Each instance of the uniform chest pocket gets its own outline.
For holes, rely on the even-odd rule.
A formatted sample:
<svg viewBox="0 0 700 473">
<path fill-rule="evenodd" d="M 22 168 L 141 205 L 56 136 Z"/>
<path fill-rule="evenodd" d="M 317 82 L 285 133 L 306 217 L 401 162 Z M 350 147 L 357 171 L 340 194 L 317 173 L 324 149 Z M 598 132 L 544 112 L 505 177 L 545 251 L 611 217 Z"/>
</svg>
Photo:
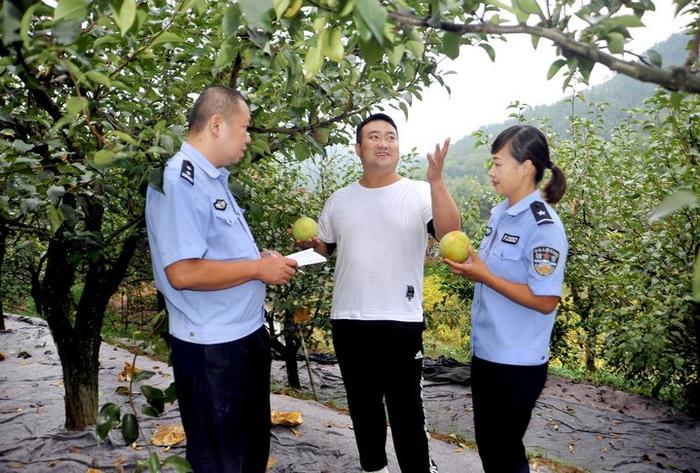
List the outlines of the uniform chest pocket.
<svg viewBox="0 0 700 473">
<path fill-rule="evenodd" d="M 210 257 L 227 259 L 234 258 L 250 257 L 250 250 L 249 238 L 241 220 L 242 216 L 231 211 L 216 211 L 214 214 L 212 231 L 210 235 Z"/>
<path fill-rule="evenodd" d="M 528 274 L 527 270 L 527 266 L 523 261 L 523 248 L 510 245 L 501 244 L 496 246 L 491 253 L 497 258 L 495 269 L 499 276 L 512 281 L 522 283 L 526 282 Z"/>
</svg>

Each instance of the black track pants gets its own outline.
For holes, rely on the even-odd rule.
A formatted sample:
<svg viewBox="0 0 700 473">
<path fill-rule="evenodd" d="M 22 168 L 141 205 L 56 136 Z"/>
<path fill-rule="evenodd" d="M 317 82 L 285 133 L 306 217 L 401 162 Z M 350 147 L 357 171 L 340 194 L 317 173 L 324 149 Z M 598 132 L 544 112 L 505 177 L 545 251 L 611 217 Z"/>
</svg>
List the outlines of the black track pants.
<svg viewBox="0 0 700 473">
<path fill-rule="evenodd" d="M 237 341 L 211 345 L 194 344 L 171 337 L 172 360 L 178 401 L 183 425 L 187 437 L 186 457 L 196 473 L 265 473 L 270 445 L 270 378 L 271 354 L 269 336 L 264 326 L 255 332 Z"/>
<path fill-rule="evenodd" d="M 473 406 L 476 442 L 485 473 L 525 473 L 530 471 L 524 446 L 522 440 L 530 421 L 532 410 L 544 386 L 547 375 L 547 363 L 535 366 L 522 366 L 508 365 L 490 362 L 474 356 L 471 364 Z"/>
<path fill-rule="evenodd" d="M 436 473 L 437 469 L 430 457 L 422 398 L 422 334 L 425 324 L 384 321 L 372 322 L 368 321 L 332 320 L 334 345 L 346 391 L 350 413 L 362 468 L 367 471 L 376 471 L 387 465 L 385 446 L 387 433 L 385 403 L 392 431 L 394 446 L 401 471 L 405 473 Z"/>
</svg>

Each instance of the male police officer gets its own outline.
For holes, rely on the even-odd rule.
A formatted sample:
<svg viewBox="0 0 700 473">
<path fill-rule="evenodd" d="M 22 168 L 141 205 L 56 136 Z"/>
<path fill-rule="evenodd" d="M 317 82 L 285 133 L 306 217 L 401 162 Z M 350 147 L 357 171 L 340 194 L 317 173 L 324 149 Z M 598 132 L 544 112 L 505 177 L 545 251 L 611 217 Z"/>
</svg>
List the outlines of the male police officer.
<svg viewBox="0 0 700 473">
<path fill-rule="evenodd" d="M 265 283 L 280 284 L 288 282 L 295 272 L 296 262 L 282 257 L 263 257 L 258 249 L 240 208 L 228 188 L 228 171 L 224 168 L 241 160 L 250 141 L 247 131 L 250 121 L 249 108 L 240 93 L 225 87 L 216 86 L 205 89 L 197 100 L 191 113 L 187 138 L 180 151 L 168 161 L 163 177 L 163 193 L 148 187 L 146 209 L 147 226 L 155 283 L 165 297 L 168 312 L 173 367 L 180 412 L 187 439 L 187 458 L 196 473 L 261 473 L 265 472 L 269 449 L 270 408 L 269 387 L 271 355 L 268 334 L 263 325 L 263 306 L 265 299 Z"/>
</svg>

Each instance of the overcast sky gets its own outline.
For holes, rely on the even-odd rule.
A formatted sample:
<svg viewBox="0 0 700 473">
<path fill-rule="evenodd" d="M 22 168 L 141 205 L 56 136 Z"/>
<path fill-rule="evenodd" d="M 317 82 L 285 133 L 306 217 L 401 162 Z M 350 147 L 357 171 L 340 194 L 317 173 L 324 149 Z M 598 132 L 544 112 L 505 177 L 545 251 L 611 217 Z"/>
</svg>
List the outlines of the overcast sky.
<svg viewBox="0 0 700 473">
<path fill-rule="evenodd" d="M 506 108 L 511 102 L 518 100 L 532 106 L 557 102 L 563 95 L 562 87 L 563 81 L 561 72 L 550 81 L 545 80 L 551 63 L 556 59 L 555 50 L 551 42 L 542 38 L 537 50 L 533 49 L 528 35 L 512 35 L 507 37 L 507 43 L 491 41 L 496 51 L 496 62 L 491 62 L 485 51 L 477 47 L 462 47 L 458 58 L 453 62 L 447 58 L 442 62 L 442 70 L 454 70 L 456 74 L 446 76 L 445 80 L 452 90 L 451 96 L 437 84 L 424 92 L 422 101 L 414 100 L 406 122 L 403 113 L 387 106 L 386 112 L 398 123 L 402 154 L 408 152 L 415 146 L 420 155 L 433 148 L 435 143 L 449 137 L 455 142 L 484 125 L 503 121 L 507 116 Z M 629 29 L 634 40 L 625 49 L 641 53 L 676 32 L 680 31 L 687 22 L 687 18 L 674 18 L 674 6 L 671 0 L 660 0 L 656 3 L 656 12 L 646 13 L 642 19 L 646 27 Z M 612 73 L 604 66 L 596 64 L 591 77 L 591 84 L 598 84 L 612 77 Z"/>
</svg>

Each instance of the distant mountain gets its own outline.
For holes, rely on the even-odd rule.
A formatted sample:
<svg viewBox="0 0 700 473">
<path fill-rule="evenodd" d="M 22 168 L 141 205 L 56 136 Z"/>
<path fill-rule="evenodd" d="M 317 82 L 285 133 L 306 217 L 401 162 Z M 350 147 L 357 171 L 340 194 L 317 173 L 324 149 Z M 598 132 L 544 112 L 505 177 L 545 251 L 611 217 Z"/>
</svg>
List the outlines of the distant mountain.
<svg viewBox="0 0 700 473">
<path fill-rule="evenodd" d="M 618 74 L 610 80 L 582 91 L 585 98 L 585 103 L 578 100 L 574 100 L 575 114 L 580 115 L 587 113 L 592 102 L 598 104 L 604 102 L 608 104 L 605 113 L 605 121 L 609 128 L 613 128 L 625 115 L 625 111 L 642 105 L 644 99 L 652 95 L 658 86 L 654 84 L 644 83 L 623 75 Z M 468 175 L 481 176 L 485 181 L 484 162 L 489 152 L 484 148 L 474 150 L 476 139 L 469 134 L 450 146 L 450 157 L 446 162 L 445 175 L 449 178 L 458 178 Z M 544 118 L 558 135 L 566 136 L 572 109 L 571 100 L 563 99 L 553 104 L 536 106 L 524 114 L 529 122 L 537 122 Z M 689 38 L 681 33 L 677 33 L 652 48 L 662 56 L 664 65 L 680 65 L 685 61 L 686 47 Z M 499 123 L 482 126 L 478 129 L 492 137 L 505 128 L 517 122 L 512 119 Z"/>
</svg>

